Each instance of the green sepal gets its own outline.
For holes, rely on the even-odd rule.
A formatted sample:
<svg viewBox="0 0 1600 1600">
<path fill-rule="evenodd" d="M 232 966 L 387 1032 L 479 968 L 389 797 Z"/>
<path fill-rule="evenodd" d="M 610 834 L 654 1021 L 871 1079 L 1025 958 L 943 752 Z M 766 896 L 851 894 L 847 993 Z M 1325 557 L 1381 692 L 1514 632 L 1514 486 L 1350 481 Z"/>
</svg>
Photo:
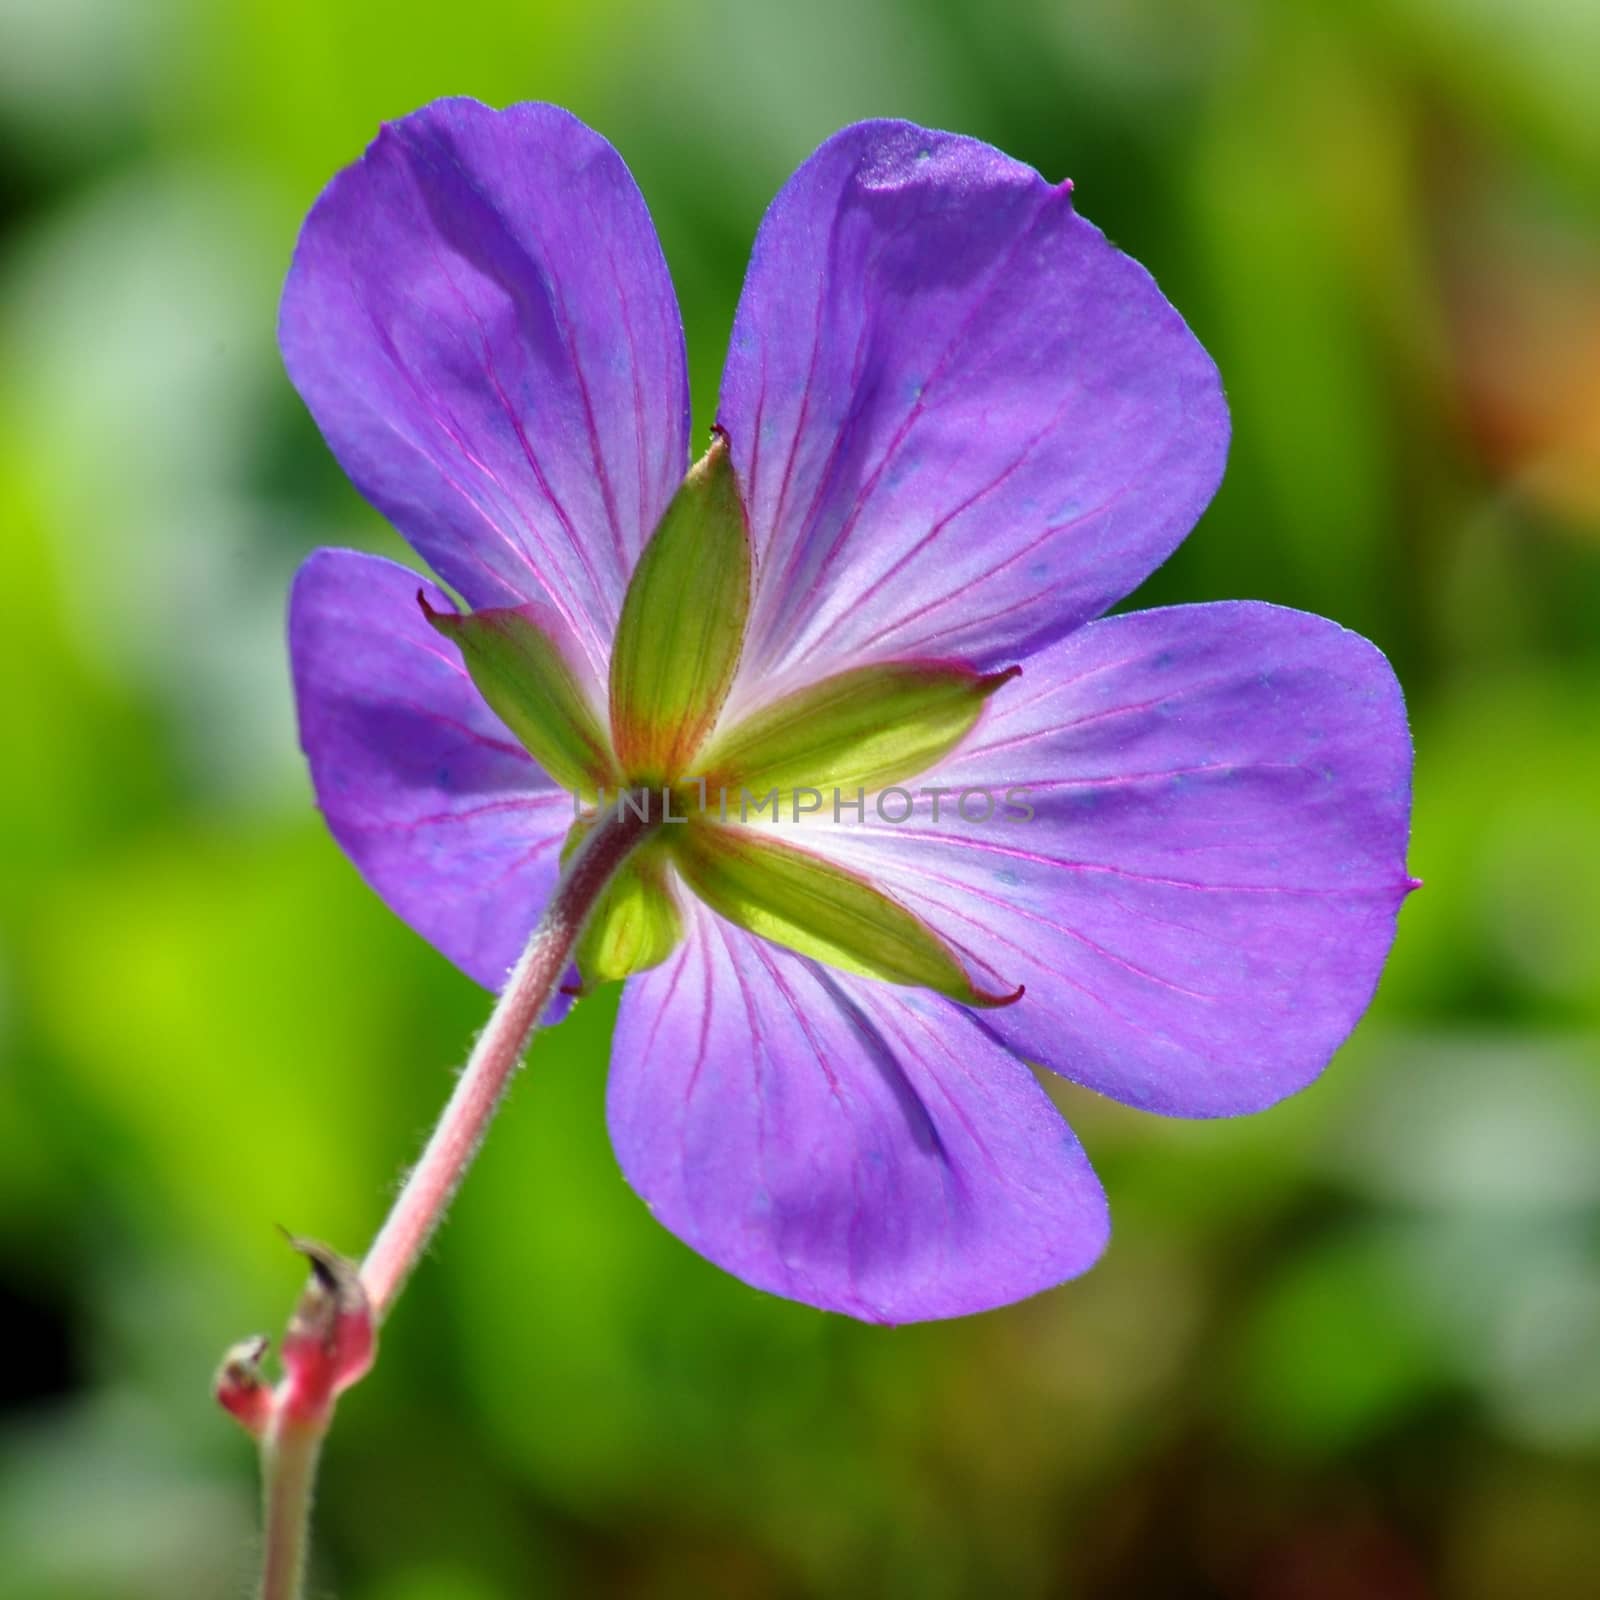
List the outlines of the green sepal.
<svg viewBox="0 0 1600 1600">
<path fill-rule="evenodd" d="M 601 787 L 617 784 L 616 768 L 603 726 L 582 689 L 578 676 L 554 639 L 550 622 L 535 605 L 457 613 L 434 610 L 419 591 L 418 601 L 430 625 L 459 649 L 466 668 L 484 699 L 551 778 L 567 790 L 593 800 Z"/>
<path fill-rule="evenodd" d="M 624 598 L 610 666 L 610 714 L 618 758 L 630 783 L 657 785 L 681 777 L 713 725 L 731 685 L 742 647 L 750 594 L 751 554 L 745 514 L 725 439 L 718 434 L 706 456 L 690 470 L 641 555 Z"/>
<path fill-rule="evenodd" d="M 719 735 L 697 764 L 710 785 L 786 791 L 799 786 L 877 789 L 919 775 L 951 751 L 973 727 L 989 694 L 1020 671 L 1020 667 L 987 676 L 947 662 L 890 662 L 848 670 L 781 698 Z"/>
<path fill-rule="evenodd" d="M 952 950 L 926 923 L 857 875 L 811 853 L 735 826 L 691 821 L 669 841 L 677 867 L 687 885 L 718 915 L 754 934 L 845 971 L 899 985 L 928 988 L 970 1006 L 995 1006 L 1013 1003 L 1023 992 L 987 993 L 977 988 Z"/>
<path fill-rule="evenodd" d="M 666 867 L 659 847 L 649 842 L 636 850 L 601 891 L 573 952 L 585 993 L 602 983 L 619 981 L 664 962 L 682 939 L 681 917 L 667 881 Z M 575 822 L 562 849 L 563 866 L 592 825 L 592 818 Z"/>
</svg>

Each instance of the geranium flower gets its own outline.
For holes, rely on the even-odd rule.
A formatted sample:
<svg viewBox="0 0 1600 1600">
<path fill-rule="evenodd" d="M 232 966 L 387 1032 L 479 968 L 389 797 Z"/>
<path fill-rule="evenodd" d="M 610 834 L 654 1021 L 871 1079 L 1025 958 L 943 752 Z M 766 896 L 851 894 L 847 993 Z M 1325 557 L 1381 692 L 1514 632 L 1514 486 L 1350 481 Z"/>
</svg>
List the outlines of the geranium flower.
<svg viewBox="0 0 1600 1600">
<path fill-rule="evenodd" d="M 295 581 L 290 634 L 303 742 L 327 823 L 367 880 L 397 913 L 482 985 L 503 983 L 585 823 L 573 809 L 621 786 L 664 788 L 691 821 L 655 824 L 607 893 L 578 953 L 585 985 L 625 977 L 607 1100 L 621 1170 L 668 1229 L 751 1285 L 863 1318 L 895 1322 L 991 1308 L 1073 1277 L 1100 1255 L 1109 1230 L 1103 1190 L 1029 1062 L 1139 1108 L 1190 1118 L 1258 1111 L 1313 1080 L 1369 1004 L 1405 893 L 1411 750 L 1399 686 L 1376 648 L 1327 620 L 1254 602 L 1196 605 L 1095 620 L 1161 563 L 1192 527 L 1221 479 L 1230 426 L 1216 368 L 1149 276 L 1075 212 L 1070 192 L 982 143 L 893 121 L 858 124 L 829 139 L 782 189 L 761 226 L 733 328 L 711 451 L 689 475 L 689 413 L 681 317 L 644 201 L 614 149 L 560 109 L 445 100 L 392 124 L 312 209 L 289 274 L 279 331 L 289 373 L 349 476 L 465 606 L 403 566 L 352 551 L 317 551 Z M 804 815 L 800 828 L 716 815 L 715 790 L 749 787 Z M 917 800 L 906 821 L 885 820 L 871 796 L 892 784 Z M 1013 799 L 977 822 L 954 803 L 964 789 Z M 830 786 L 848 797 L 839 821 L 808 798 Z"/>
</svg>

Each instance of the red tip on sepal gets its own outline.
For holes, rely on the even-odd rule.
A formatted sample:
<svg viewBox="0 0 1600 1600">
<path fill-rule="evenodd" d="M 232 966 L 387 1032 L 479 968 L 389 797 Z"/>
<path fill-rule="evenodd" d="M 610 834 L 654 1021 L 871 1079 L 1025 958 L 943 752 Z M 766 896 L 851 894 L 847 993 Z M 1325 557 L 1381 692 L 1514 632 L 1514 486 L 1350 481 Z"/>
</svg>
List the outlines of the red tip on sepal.
<svg viewBox="0 0 1600 1600">
<path fill-rule="evenodd" d="M 266 1430 L 273 1410 L 273 1392 L 262 1376 L 260 1365 L 271 1343 L 265 1335 L 257 1335 L 239 1342 L 229 1348 L 217 1372 L 214 1382 L 216 1400 L 254 1437 L 260 1438 Z"/>
<path fill-rule="evenodd" d="M 1020 664 L 1015 664 L 1002 670 L 981 676 L 977 685 L 979 692 L 986 697 L 992 694 L 1005 684 L 1022 675 L 1024 670 Z"/>
<path fill-rule="evenodd" d="M 376 1324 L 356 1265 L 315 1241 L 289 1236 L 290 1245 L 309 1260 L 312 1275 L 297 1305 L 284 1338 L 281 1353 L 284 1375 L 279 1401 L 286 1416 L 303 1421 L 324 1421 L 336 1397 L 370 1371 L 376 1352 Z"/>
<path fill-rule="evenodd" d="M 454 621 L 459 621 L 459 614 L 449 611 L 442 611 L 432 606 L 425 592 L 420 586 L 416 593 L 416 601 L 426 621 L 436 629 L 441 631 Z"/>
<path fill-rule="evenodd" d="M 987 1009 L 996 1009 L 1008 1007 L 1020 1001 L 1026 993 L 1026 984 L 1019 984 L 1014 991 L 992 993 L 974 989 L 975 998 L 972 1003 Z"/>
</svg>

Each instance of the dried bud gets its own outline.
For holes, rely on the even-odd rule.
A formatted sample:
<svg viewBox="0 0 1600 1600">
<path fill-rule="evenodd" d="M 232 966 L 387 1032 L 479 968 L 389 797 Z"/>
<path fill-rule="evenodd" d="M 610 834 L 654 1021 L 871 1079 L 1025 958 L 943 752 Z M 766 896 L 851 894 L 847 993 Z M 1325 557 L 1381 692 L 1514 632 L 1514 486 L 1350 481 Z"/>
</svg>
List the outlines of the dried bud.
<svg viewBox="0 0 1600 1600">
<path fill-rule="evenodd" d="M 371 1310 L 356 1266 L 320 1243 L 291 1237 L 289 1243 L 309 1260 L 312 1274 L 286 1331 L 281 1352 L 285 1374 L 280 1400 L 284 1416 L 303 1421 L 324 1421 L 337 1395 L 364 1376 L 375 1359 L 376 1332 Z"/>
<path fill-rule="evenodd" d="M 270 1343 L 265 1335 L 257 1335 L 237 1343 L 228 1350 L 218 1370 L 214 1384 L 216 1399 L 254 1437 L 261 1437 L 269 1422 L 273 1405 L 273 1392 L 261 1375 L 260 1365 Z"/>
</svg>

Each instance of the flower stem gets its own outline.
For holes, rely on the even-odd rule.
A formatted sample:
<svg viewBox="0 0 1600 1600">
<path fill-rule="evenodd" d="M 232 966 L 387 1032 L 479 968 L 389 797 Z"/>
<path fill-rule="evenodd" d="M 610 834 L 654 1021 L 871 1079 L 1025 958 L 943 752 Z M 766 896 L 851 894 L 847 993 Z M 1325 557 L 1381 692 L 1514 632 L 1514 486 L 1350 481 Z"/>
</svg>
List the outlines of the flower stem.
<svg viewBox="0 0 1600 1600">
<path fill-rule="evenodd" d="M 618 807 L 602 813 L 571 859 L 476 1043 L 443 1113 L 359 1270 L 306 1241 L 293 1242 L 313 1259 L 313 1280 L 284 1344 L 286 1375 L 270 1393 L 260 1390 L 255 1368 L 265 1341 L 250 1341 L 248 1356 L 233 1352 L 219 1377 L 218 1398 L 261 1440 L 265 1525 L 261 1600 L 298 1600 L 302 1593 L 310 1511 L 317 1461 L 339 1391 L 367 1371 L 373 1355 L 373 1331 L 392 1306 L 440 1222 L 481 1143 L 538 1024 L 554 999 L 586 921 L 609 881 L 655 825 Z"/>
<path fill-rule="evenodd" d="M 539 1021 L 556 992 L 582 928 L 602 889 L 653 825 L 615 807 L 603 815 L 576 852 L 479 1037 L 440 1120 L 364 1260 L 360 1275 L 375 1318 L 381 1322 L 422 1254 L 477 1151 Z"/>
<path fill-rule="evenodd" d="M 264 1504 L 264 1550 L 260 1600 L 298 1600 L 302 1593 L 311 1506 L 316 1466 L 325 1429 L 284 1418 L 275 1425 L 262 1444 Z"/>
</svg>

